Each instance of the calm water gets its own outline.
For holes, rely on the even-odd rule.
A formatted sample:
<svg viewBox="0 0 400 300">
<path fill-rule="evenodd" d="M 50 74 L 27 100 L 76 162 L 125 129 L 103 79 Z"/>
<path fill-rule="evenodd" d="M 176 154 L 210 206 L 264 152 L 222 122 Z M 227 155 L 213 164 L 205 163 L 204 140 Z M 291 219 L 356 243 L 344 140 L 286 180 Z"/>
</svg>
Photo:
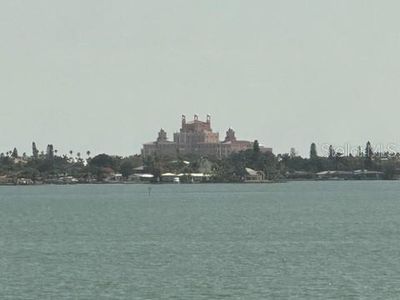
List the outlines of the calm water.
<svg viewBox="0 0 400 300">
<path fill-rule="evenodd" d="M 115 185 L 0 187 L 0 299 L 400 299 L 400 182 L 301 182 L 295 183 L 256 185 L 156 185 L 148 195 L 148 185 Z"/>
</svg>

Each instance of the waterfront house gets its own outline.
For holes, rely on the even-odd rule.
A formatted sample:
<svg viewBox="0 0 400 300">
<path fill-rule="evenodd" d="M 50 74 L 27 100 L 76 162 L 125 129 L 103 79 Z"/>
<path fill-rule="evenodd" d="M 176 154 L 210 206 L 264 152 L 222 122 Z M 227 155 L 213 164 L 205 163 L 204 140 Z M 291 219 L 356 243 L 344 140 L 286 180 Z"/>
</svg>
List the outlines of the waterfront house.
<svg viewBox="0 0 400 300">
<path fill-rule="evenodd" d="M 244 180 L 246 182 L 261 182 L 265 180 L 265 173 L 262 171 L 257 171 L 250 168 L 245 168 L 246 172 L 246 174 Z"/>
<path fill-rule="evenodd" d="M 370 171 L 363 169 L 365 170 L 358 170 L 354 171 L 354 177 L 355 179 L 368 180 L 378 180 L 383 179 L 384 175 L 384 173 L 383 172 L 375 171 Z"/>
<path fill-rule="evenodd" d="M 326 170 L 328 171 L 324 171 L 316 173 L 317 179 L 326 180 L 348 180 L 353 178 L 353 172 L 351 171 L 339 171 L 335 170 L 331 171 L 332 170 Z"/>
</svg>

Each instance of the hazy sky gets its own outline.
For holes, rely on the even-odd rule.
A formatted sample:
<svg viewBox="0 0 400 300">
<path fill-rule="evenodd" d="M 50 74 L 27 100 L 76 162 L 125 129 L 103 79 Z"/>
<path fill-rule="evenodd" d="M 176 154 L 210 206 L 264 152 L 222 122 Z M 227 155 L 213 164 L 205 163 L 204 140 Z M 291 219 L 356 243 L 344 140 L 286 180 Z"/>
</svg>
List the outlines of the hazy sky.
<svg viewBox="0 0 400 300">
<path fill-rule="evenodd" d="M 223 138 L 228 127 L 234 127 L 239 138 L 259 141 L 274 148 L 274 153 L 287 152 L 293 146 L 302 154 L 308 153 L 310 142 L 329 143 L 339 146 L 347 143 L 356 146 L 370 140 L 374 143 L 400 143 L 399 111 L 400 107 L 400 1 L 345 1 L 256 1 L 214 0 L 72 1 L 38 0 L 32 1 L 0 0 L 0 153 L 16 147 L 31 154 L 31 142 L 35 141 L 42 150 L 51 142 L 60 152 L 75 151 L 127 155 L 139 152 L 142 143 L 154 140 L 159 129 L 163 127 L 172 139 L 172 132 L 179 130 L 181 113 L 191 119 L 195 112 L 203 119 L 207 113 L 212 114 L 212 126 Z"/>
</svg>

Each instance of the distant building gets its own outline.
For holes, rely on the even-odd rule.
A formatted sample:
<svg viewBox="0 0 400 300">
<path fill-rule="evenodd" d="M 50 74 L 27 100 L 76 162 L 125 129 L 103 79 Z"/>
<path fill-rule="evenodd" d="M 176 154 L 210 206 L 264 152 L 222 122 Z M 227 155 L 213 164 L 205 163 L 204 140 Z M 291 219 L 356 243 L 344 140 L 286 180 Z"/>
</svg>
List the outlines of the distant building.
<svg viewBox="0 0 400 300">
<path fill-rule="evenodd" d="M 250 168 L 245 168 L 246 172 L 245 178 L 245 182 L 261 182 L 265 180 L 265 173 L 262 171 L 257 171 Z"/>
<path fill-rule="evenodd" d="M 341 179 L 346 180 L 357 179 L 368 180 L 379 180 L 383 179 L 384 175 L 384 173 L 383 172 L 375 171 L 361 170 L 349 171 L 333 171 L 327 170 L 329 171 L 325 171 L 317 173 L 316 174 L 317 178 L 319 179 L 328 180 L 326 179 L 333 180 L 337 180 Z"/>
<path fill-rule="evenodd" d="M 144 157 L 157 154 L 164 156 L 176 157 L 179 154 L 192 154 L 204 156 L 212 156 L 220 158 L 229 156 L 232 153 L 254 148 L 253 147 L 253 141 L 237 140 L 233 129 L 229 128 L 223 141 L 219 141 L 219 133 L 211 131 L 211 118 L 208 114 L 205 122 L 199 120 L 197 115 L 194 115 L 193 121 L 186 122 L 186 117 L 183 114 L 181 122 L 181 128 L 179 132 L 174 133 L 173 137 L 173 141 L 168 141 L 167 134 L 163 129 L 159 131 L 157 140 L 149 143 L 143 144 L 142 153 Z M 272 148 L 267 148 L 260 145 L 260 151 L 265 152 L 272 152 Z"/>
</svg>

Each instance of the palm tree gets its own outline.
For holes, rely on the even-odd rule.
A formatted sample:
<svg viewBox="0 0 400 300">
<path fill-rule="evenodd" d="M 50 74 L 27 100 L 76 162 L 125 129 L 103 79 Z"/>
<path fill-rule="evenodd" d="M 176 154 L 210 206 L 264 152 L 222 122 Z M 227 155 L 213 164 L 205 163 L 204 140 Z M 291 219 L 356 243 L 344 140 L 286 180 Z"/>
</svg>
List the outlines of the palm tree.
<svg viewBox="0 0 400 300">
<path fill-rule="evenodd" d="M 88 157 L 90 157 L 91 151 L 87 150 L 87 152 L 86 153 Z"/>
<path fill-rule="evenodd" d="M 70 150 L 69 153 L 72 158 L 73 152 L 73 150 Z"/>
</svg>

